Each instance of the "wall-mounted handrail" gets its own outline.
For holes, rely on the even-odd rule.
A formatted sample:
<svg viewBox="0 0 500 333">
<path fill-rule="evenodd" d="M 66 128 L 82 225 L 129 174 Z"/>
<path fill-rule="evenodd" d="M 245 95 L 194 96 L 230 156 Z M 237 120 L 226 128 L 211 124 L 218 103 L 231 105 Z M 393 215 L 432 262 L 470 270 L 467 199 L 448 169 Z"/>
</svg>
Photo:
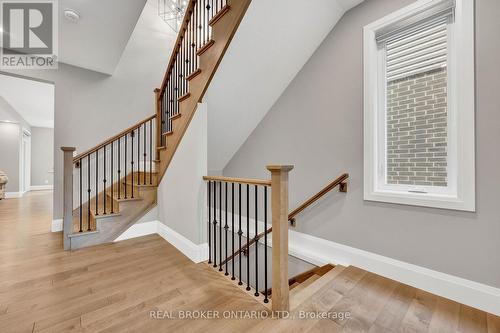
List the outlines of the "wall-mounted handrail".
<svg viewBox="0 0 500 333">
<path fill-rule="evenodd" d="M 349 177 L 349 173 L 344 173 L 330 183 L 317 193 L 311 197 L 298 207 L 291 212 L 288 216 L 288 220 L 293 222 L 296 216 L 301 212 L 333 189 L 339 185 L 339 192 L 347 192 L 347 185 L 345 182 Z"/>
<path fill-rule="evenodd" d="M 155 113 L 154 115 L 150 116 L 147 118 L 135 124 L 115 135 L 106 140 L 90 149 L 73 157 L 73 163 L 77 163 L 78 161 L 104 147 L 108 145 L 122 137 L 127 134 L 128 134 L 149 121 L 157 117 Z"/>
<path fill-rule="evenodd" d="M 306 208 L 323 196 L 337 186 L 340 186 L 340 192 L 347 192 L 347 185 L 345 182 L 349 176 L 347 173 L 344 173 L 326 186 L 320 191 L 302 204 L 288 215 L 288 221 L 293 222 L 296 215 L 297 215 Z M 262 238 L 263 236 L 272 232 L 272 226 L 266 230 L 267 231 L 262 232 L 255 237 L 247 244 L 245 244 L 225 260 L 221 263 L 224 264 L 233 259 L 237 256 L 247 251 L 249 247 Z"/>
</svg>

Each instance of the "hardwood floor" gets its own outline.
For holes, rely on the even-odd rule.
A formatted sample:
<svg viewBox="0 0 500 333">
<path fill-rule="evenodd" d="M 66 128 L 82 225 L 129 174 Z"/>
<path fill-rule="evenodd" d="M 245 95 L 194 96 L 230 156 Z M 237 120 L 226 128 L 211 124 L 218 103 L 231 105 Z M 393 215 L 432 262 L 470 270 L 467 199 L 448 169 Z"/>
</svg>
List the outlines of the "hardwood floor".
<svg viewBox="0 0 500 333">
<path fill-rule="evenodd" d="M 326 311 L 330 313 L 350 312 L 350 319 L 267 319 L 250 317 L 265 314 L 267 309 L 205 264 L 195 264 L 158 236 L 147 236 L 112 244 L 98 246 L 73 252 L 63 252 L 61 233 L 51 233 L 51 192 L 34 192 L 21 199 L 0 200 L 0 332 L 248 332 L 488 332 L 500 332 L 499 318 L 353 267 L 347 267 L 300 304 L 296 311 Z M 179 316 L 189 310 L 202 311 L 206 315 L 246 314 L 244 319 L 172 319 L 165 316 Z M 190 312 L 194 315 L 202 312 Z"/>
</svg>

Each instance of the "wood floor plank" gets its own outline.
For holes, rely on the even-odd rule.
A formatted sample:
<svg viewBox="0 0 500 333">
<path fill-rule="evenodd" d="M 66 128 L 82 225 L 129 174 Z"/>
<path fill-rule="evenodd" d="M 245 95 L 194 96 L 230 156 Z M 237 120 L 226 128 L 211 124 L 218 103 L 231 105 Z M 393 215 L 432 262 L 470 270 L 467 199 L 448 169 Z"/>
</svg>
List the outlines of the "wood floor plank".
<svg viewBox="0 0 500 333">
<path fill-rule="evenodd" d="M 411 303 L 407 312 L 399 328 L 400 332 L 427 332 L 429 328 L 432 316 L 436 306 L 437 298 L 433 295 L 422 290 L 418 290 L 415 297 Z"/>
<path fill-rule="evenodd" d="M 390 296 L 384 307 L 376 319 L 369 331 L 370 333 L 381 332 L 392 332 L 397 333 L 397 330 L 400 326 L 402 321 L 405 316 L 416 293 L 416 289 L 404 284 L 398 284 Z"/>
<path fill-rule="evenodd" d="M 460 305 L 460 315 L 458 328 L 459 332 L 463 333 L 482 332 L 487 332 L 487 314 L 484 312 L 465 305 Z"/>
<path fill-rule="evenodd" d="M 429 328 L 429 332 L 435 333 L 448 332 L 456 332 L 458 329 L 460 309 L 460 304 L 443 298 L 439 298 L 436 303 L 435 311 L 433 313 Z"/>
</svg>

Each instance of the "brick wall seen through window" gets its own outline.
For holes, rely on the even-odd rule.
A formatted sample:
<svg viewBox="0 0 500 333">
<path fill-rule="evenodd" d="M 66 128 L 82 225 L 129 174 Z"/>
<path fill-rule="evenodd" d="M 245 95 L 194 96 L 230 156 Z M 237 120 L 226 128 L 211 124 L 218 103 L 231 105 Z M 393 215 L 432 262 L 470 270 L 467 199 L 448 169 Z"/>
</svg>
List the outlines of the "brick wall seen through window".
<svg viewBox="0 0 500 333">
<path fill-rule="evenodd" d="M 437 69 L 396 80 L 387 83 L 387 183 L 423 186 L 447 186 L 447 115 L 447 72 L 446 67 Z"/>
</svg>

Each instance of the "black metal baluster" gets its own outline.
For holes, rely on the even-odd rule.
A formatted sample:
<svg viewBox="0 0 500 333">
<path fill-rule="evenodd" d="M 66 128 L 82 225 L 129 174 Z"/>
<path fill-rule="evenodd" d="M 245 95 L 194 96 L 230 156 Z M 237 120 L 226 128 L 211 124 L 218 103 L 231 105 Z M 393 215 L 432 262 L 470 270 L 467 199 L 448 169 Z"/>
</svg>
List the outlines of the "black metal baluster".
<svg viewBox="0 0 500 333">
<path fill-rule="evenodd" d="M 196 18 L 197 30 L 196 53 L 197 53 L 201 45 L 201 35 L 202 31 L 201 18 L 201 14 L 202 10 L 200 9 L 201 7 L 201 1 L 198 1 L 196 4 L 197 20 Z"/>
<path fill-rule="evenodd" d="M 206 0 L 204 0 L 203 3 L 203 9 L 202 28 L 203 37 L 202 38 L 203 42 L 202 47 L 205 45 L 206 41 L 206 18 L 207 14 L 205 13 L 207 12 L 206 7 Z"/>
<path fill-rule="evenodd" d="M 113 169 L 114 159 L 114 142 L 115 142 L 114 140 L 111 144 L 111 199 L 110 197 L 111 205 L 111 214 L 115 213 L 114 212 L 114 184 L 113 173 L 114 167 Z"/>
<path fill-rule="evenodd" d="M 137 129 L 137 185 L 140 185 L 140 145 L 140 125 Z"/>
<path fill-rule="evenodd" d="M 95 182 L 96 186 L 95 191 L 95 215 L 97 216 L 99 215 L 98 210 L 98 196 L 99 191 L 98 184 L 98 176 L 99 172 L 98 168 L 99 162 L 98 164 L 99 153 L 99 149 L 97 149 L 96 152 L 96 178 Z M 89 225 L 89 231 L 90 229 L 90 223 Z"/>
<path fill-rule="evenodd" d="M 161 115 L 162 119 L 161 128 L 161 132 L 162 134 L 168 131 L 168 125 L 169 119 L 168 119 L 166 93 L 165 91 L 162 95 L 161 106 L 162 110 Z M 163 135 L 161 136 L 162 144 L 163 146 L 164 140 L 163 142 L 164 138 L 166 141 L 166 139 Z"/>
<path fill-rule="evenodd" d="M 82 210 L 83 189 L 82 188 L 82 171 L 83 167 L 82 163 L 82 159 L 80 159 L 78 163 L 79 163 L 79 169 L 80 167 L 79 174 L 80 193 L 80 195 L 79 200 L 80 198 L 80 204 L 79 209 L 80 217 L 79 219 L 80 227 L 79 231 L 81 232 L 83 231 L 82 226 L 83 221 Z"/>
<path fill-rule="evenodd" d="M 124 151 L 125 149 L 124 156 L 124 172 L 125 176 L 124 191 L 124 198 L 127 199 L 127 164 L 128 166 L 127 159 L 127 140 L 128 142 L 127 134 L 125 134 L 124 139 L 125 144 Z M 121 180 L 120 178 L 120 182 L 121 184 Z"/>
<path fill-rule="evenodd" d="M 131 183 L 130 181 L 131 189 L 131 197 L 133 200 L 134 196 L 134 141 L 135 133 L 133 130 L 131 133 Z M 127 179 L 126 181 L 127 184 Z M 127 174 L 126 177 L 127 178 Z"/>
<path fill-rule="evenodd" d="M 223 271 L 222 266 L 222 240 L 223 242 L 222 233 L 222 182 L 219 182 L 219 224 L 220 222 L 219 229 L 219 271 Z"/>
<path fill-rule="evenodd" d="M 217 252 L 216 254 L 217 248 L 216 246 L 217 242 L 217 228 L 216 211 L 217 203 L 216 205 L 217 199 L 217 194 L 216 196 L 217 190 L 217 182 L 214 181 L 214 191 L 213 195 L 214 203 L 214 212 L 213 216 L 214 218 L 213 222 L 214 244 L 214 262 L 213 267 L 217 267 L 217 262 L 216 257 L 217 259 Z"/>
<path fill-rule="evenodd" d="M 232 215 L 232 226 L 231 230 L 232 240 L 232 249 L 231 253 L 235 254 L 234 253 L 234 235 L 235 231 L 234 224 L 234 183 L 232 183 L 231 190 L 231 195 Z M 235 269 L 235 265 L 234 263 L 235 259 L 233 256 L 232 263 L 232 275 L 231 279 L 234 280 L 235 280 L 235 274 L 234 276 Z"/>
<path fill-rule="evenodd" d="M 241 193 L 242 187 L 240 182 L 239 185 L 239 193 L 238 191 L 239 199 L 239 203 L 238 208 L 239 206 L 239 228 L 238 232 L 239 240 L 239 248 L 241 251 L 242 245 L 242 235 L 243 233 L 241 227 L 242 223 L 241 218 L 241 204 L 242 202 L 241 197 Z M 239 280 L 238 285 L 242 285 L 242 256 L 240 251 L 239 255 Z"/>
<path fill-rule="evenodd" d="M 269 302 L 268 297 L 268 283 L 267 285 L 268 277 L 267 256 L 267 203 L 267 186 L 264 186 L 264 239 L 264 286 L 265 294 L 264 303 L 268 303 Z"/>
<path fill-rule="evenodd" d="M 88 230 L 90 230 L 90 215 L 91 197 L 90 199 L 91 191 L 91 174 L 90 176 L 91 171 L 90 156 L 92 154 L 89 154 L 87 158 L 88 176 L 88 180 L 87 187 L 88 185 L 87 193 L 88 193 L 87 197 L 88 197 L 87 207 L 88 219 L 87 217 L 88 226 Z"/>
<path fill-rule="evenodd" d="M 198 9 L 198 3 L 195 3 L 195 5 L 193 9 L 193 41 L 192 45 L 193 53 L 193 70 L 196 70 L 198 67 L 198 61 L 196 51 L 198 43 L 198 12 L 197 7 Z"/>
<path fill-rule="evenodd" d="M 247 291 L 251 290 L 250 285 L 250 243 L 249 245 L 250 240 L 250 236 L 249 213 L 249 184 L 246 184 L 246 204 L 247 224 L 247 229 L 246 227 L 247 233 L 247 241 L 246 248 L 247 260 L 246 258 L 247 264 L 247 285 L 246 289 Z"/>
<path fill-rule="evenodd" d="M 118 168 L 117 172 L 118 184 L 118 199 L 121 199 L 121 155 L 121 138 L 122 137 L 118 138 Z"/>
<path fill-rule="evenodd" d="M 172 73 L 170 73 L 169 83 L 170 87 L 169 98 L 169 106 L 168 113 L 169 117 L 168 122 L 168 130 L 169 132 L 172 128 L 172 122 L 171 118 L 174 114 L 175 110 L 174 99 L 173 100 L 174 90 L 174 85 L 172 79 Z"/>
<path fill-rule="evenodd" d="M 153 161 L 152 146 L 153 146 L 152 141 L 153 125 L 152 127 L 153 122 L 152 118 L 149 122 L 150 126 L 149 130 L 150 136 L 149 153 L 150 151 L 149 168 L 150 172 L 149 176 L 150 180 L 150 185 L 152 185 L 152 165 Z"/>
<path fill-rule="evenodd" d="M 179 82 L 180 84 L 179 77 L 178 69 L 179 65 L 179 53 L 177 52 L 175 60 L 174 80 L 175 80 L 174 96 L 175 112 L 174 114 L 177 114 L 179 111 L 178 106 L 178 100 L 180 88 Z"/>
<path fill-rule="evenodd" d="M 211 264 L 211 239 L 211 193 L 211 181 L 208 181 L 207 186 L 207 190 L 208 212 L 208 235 L 209 253 L 209 257 L 208 264 Z"/>
<path fill-rule="evenodd" d="M 106 145 L 104 145 L 103 156 L 104 160 L 103 161 L 103 193 L 104 191 L 103 198 L 103 214 L 105 215 L 107 214 L 106 207 L 106 166 Z"/>
<path fill-rule="evenodd" d="M 228 270 L 228 264 L 227 260 L 228 256 L 228 215 L 227 209 L 228 211 L 227 202 L 228 204 L 227 196 L 228 184 L 229 183 L 225 182 L 225 208 L 225 227 L 224 225 L 225 233 L 225 276 L 229 275 Z"/>
<path fill-rule="evenodd" d="M 258 245 L 259 241 L 258 236 L 258 186 L 254 184 L 255 196 L 255 204 L 254 202 L 255 208 L 255 244 L 255 291 L 256 291 L 254 295 L 257 297 L 259 296 L 258 281 Z"/>
<path fill-rule="evenodd" d="M 143 185 L 146 185 L 146 161 L 147 155 L 146 150 L 147 152 L 147 147 L 146 142 L 147 144 L 146 129 L 146 123 L 143 124 L 144 130 L 143 149 Z"/>
<path fill-rule="evenodd" d="M 190 45 L 189 43 L 190 49 L 191 71 L 192 74 L 196 68 L 195 67 L 196 62 L 195 59 L 194 44 L 195 46 L 195 17 L 194 8 L 193 10 L 190 22 Z"/>
</svg>

